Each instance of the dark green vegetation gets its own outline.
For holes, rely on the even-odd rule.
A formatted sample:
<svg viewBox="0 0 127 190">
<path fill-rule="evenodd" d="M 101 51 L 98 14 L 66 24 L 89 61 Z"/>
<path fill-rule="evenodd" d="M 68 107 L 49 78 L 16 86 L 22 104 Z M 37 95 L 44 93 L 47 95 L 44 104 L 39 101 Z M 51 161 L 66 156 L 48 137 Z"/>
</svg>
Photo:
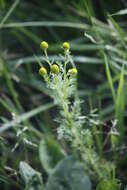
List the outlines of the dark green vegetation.
<svg viewBox="0 0 127 190">
<path fill-rule="evenodd" d="M 39 48 L 41 40 L 46 40 L 49 44 L 49 48 L 48 52 L 49 56 L 56 56 L 62 52 L 61 45 L 63 41 L 69 41 L 73 58 L 78 69 L 78 86 L 80 98 L 85 101 L 82 108 L 86 115 L 92 110 L 97 108 L 97 115 L 102 124 L 98 126 L 94 125 L 91 128 L 96 146 L 96 150 L 98 154 L 102 159 L 112 161 L 116 164 L 116 169 L 113 174 L 116 179 L 112 179 L 109 185 L 105 185 L 108 181 L 102 181 L 98 186 L 97 190 L 103 190 L 102 188 L 106 186 L 107 190 L 112 189 L 119 189 L 119 179 L 121 184 L 121 189 L 127 185 L 127 156 L 126 149 L 127 145 L 126 128 L 126 107 L 127 103 L 126 98 L 127 88 L 126 84 L 127 37 L 126 31 L 127 21 L 127 4 L 125 0 L 76 0 L 69 1 L 67 0 L 58 0 L 50 1 L 38 0 L 26 1 L 16 0 L 10 1 L 4 0 L 0 0 L 0 190 L 23 189 L 26 182 L 26 189 L 32 189 L 33 183 L 37 190 L 46 183 L 50 169 L 55 167 L 56 163 L 64 157 L 61 147 L 63 147 L 66 153 L 71 154 L 71 148 L 61 141 L 60 148 L 52 136 L 56 139 L 56 133 L 57 123 L 53 120 L 58 116 L 59 112 L 52 101 L 49 97 L 50 92 L 46 87 L 42 79 L 38 74 L 38 68 L 37 59 L 43 59 L 42 52 Z M 46 141 L 48 149 L 43 147 L 45 158 L 39 156 L 38 146 L 45 136 L 50 136 Z M 82 170 L 80 163 L 75 170 L 81 171 L 77 174 L 76 179 L 80 178 L 80 172 L 90 188 L 91 184 L 89 177 Z M 57 165 L 52 175 L 58 175 L 61 166 Z M 70 188 L 68 181 L 64 182 L 65 189 Z M 98 181 L 92 179 L 93 187 L 97 185 Z M 19 161 L 26 161 L 34 170 L 27 165 Z M 51 175 L 49 183 L 55 184 Z M 30 170 L 31 176 L 26 172 Z M 43 177 L 43 183 L 40 174 L 41 173 Z M 42 168 L 40 163 L 44 163 Z M 72 168 L 67 169 L 71 172 Z M 51 189 L 50 185 L 46 188 Z M 21 178 L 20 174 L 25 177 Z M 118 13 L 115 15 L 111 14 Z"/>
</svg>

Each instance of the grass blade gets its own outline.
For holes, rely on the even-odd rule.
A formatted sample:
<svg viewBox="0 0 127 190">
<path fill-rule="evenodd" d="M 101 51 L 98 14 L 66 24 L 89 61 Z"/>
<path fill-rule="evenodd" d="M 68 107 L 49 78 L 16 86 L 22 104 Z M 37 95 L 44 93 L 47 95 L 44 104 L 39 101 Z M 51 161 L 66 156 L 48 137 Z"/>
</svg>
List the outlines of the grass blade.
<svg viewBox="0 0 127 190">
<path fill-rule="evenodd" d="M 12 13 L 18 4 L 19 2 L 19 0 L 15 0 L 14 2 L 7 13 L 3 18 L 0 24 L 0 29 L 2 26 L 6 21 Z"/>
<path fill-rule="evenodd" d="M 61 27 L 74 28 L 81 29 L 85 30 L 83 29 L 88 29 L 89 27 L 88 25 L 83 23 L 69 22 L 63 22 L 47 21 L 33 21 L 31 22 L 26 22 L 12 23 L 4 24 L 0 24 L 0 28 L 11 28 L 26 27 L 43 27 L 41 26 L 50 27 Z"/>
<path fill-rule="evenodd" d="M 125 107 L 124 92 L 124 65 L 123 65 L 120 78 L 119 82 L 119 86 L 118 87 L 116 99 L 115 112 L 115 116 L 118 122 L 118 130 L 120 134 L 120 139 L 122 143 L 124 136 L 124 111 Z"/>
<path fill-rule="evenodd" d="M 115 90 L 113 85 L 113 81 L 109 67 L 108 62 L 108 60 L 106 55 L 104 52 L 104 57 L 105 65 L 106 73 L 109 84 L 112 94 L 114 102 L 115 104 L 116 95 L 115 94 Z"/>
<path fill-rule="evenodd" d="M 49 103 L 45 105 L 43 105 L 34 109 L 19 116 L 13 120 L 7 123 L 3 124 L 0 128 L 0 133 L 2 133 L 10 128 L 15 126 L 15 125 L 27 120 L 31 118 L 32 117 L 33 117 L 38 114 L 45 111 L 46 110 L 47 110 L 53 107 L 54 105 L 53 103 Z"/>
</svg>

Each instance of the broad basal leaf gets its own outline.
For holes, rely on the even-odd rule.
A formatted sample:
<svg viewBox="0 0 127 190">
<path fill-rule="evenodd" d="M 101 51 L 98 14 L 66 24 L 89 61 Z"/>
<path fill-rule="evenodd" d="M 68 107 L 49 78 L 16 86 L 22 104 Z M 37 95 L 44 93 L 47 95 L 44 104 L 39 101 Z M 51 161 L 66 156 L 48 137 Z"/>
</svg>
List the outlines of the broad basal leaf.
<svg viewBox="0 0 127 190">
<path fill-rule="evenodd" d="M 59 162 L 50 175 L 46 185 L 46 190 L 90 190 L 92 189 L 91 184 L 91 182 L 88 175 L 85 173 L 84 169 L 84 165 L 78 161 L 71 156 L 66 157 L 66 158 Z"/>
<path fill-rule="evenodd" d="M 40 160 L 42 164 L 42 165 L 48 174 L 49 173 L 52 171 L 52 170 L 60 160 L 64 158 L 64 153 L 59 144 L 54 140 L 52 136 L 49 136 L 45 138 L 40 142 L 39 152 Z"/>
</svg>

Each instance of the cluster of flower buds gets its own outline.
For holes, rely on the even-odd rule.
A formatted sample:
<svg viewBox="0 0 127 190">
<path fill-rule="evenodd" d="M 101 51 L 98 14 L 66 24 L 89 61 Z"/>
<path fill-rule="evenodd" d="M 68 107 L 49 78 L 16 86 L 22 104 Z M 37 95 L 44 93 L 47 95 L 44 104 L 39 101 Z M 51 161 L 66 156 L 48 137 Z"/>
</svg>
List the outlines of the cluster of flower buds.
<svg viewBox="0 0 127 190">
<path fill-rule="evenodd" d="M 59 66 L 57 64 L 54 64 L 50 65 L 50 72 L 53 74 L 57 74 L 55 75 L 59 74 L 60 70 Z M 46 41 L 42 41 L 40 45 L 41 49 L 46 53 L 47 56 L 48 43 Z M 44 77 L 48 75 L 47 69 L 43 66 L 41 66 L 41 68 L 39 70 L 40 75 Z M 69 53 L 70 48 L 70 44 L 68 42 L 64 42 L 62 46 L 65 52 L 65 53 Z M 78 71 L 77 70 L 74 66 L 71 70 L 70 68 L 69 71 L 68 71 L 70 75 L 77 76 Z"/>
</svg>

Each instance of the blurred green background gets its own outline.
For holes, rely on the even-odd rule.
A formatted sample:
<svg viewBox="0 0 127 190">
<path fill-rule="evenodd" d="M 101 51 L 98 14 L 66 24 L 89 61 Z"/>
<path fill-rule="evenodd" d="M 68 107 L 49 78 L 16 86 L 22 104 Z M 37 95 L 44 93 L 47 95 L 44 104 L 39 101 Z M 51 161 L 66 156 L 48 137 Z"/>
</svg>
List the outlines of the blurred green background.
<svg viewBox="0 0 127 190">
<path fill-rule="evenodd" d="M 117 12 L 122 9 L 126 9 L 127 3 L 123 0 L 74 0 L 70 1 L 66 0 L 30 0 L 0 0 L 0 122 L 2 134 L 0 138 L 0 189 L 22 189 L 22 184 L 13 170 L 18 168 L 19 161 L 25 159 L 31 161 L 35 169 L 41 170 L 38 155 L 38 150 L 32 145 L 25 143 L 24 139 L 29 140 L 37 145 L 44 134 L 55 132 L 56 126 L 54 120 L 57 114 L 56 107 L 54 112 L 54 106 L 52 101 L 48 95 L 50 93 L 46 88 L 42 79 L 38 74 L 38 67 L 36 55 L 43 62 L 43 54 L 40 48 L 40 43 L 43 39 L 49 43 L 49 56 L 56 56 L 56 60 L 62 52 L 61 44 L 65 41 L 69 42 L 71 46 L 71 53 L 79 71 L 78 81 L 79 95 L 85 102 L 83 108 L 87 114 L 90 109 L 97 108 L 103 121 L 108 121 L 114 118 L 114 107 L 112 95 L 105 71 L 104 58 L 101 53 L 105 50 L 110 66 L 115 89 L 118 85 L 122 63 L 126 60 L 126 42 L 127 40 L 125 30 L 127 25 L 126 23 L 127 15 L 118 15 L 114 17 L 110 17 L 109 15 Z M 19 129 L 28 131 L 18 136 L 15 135 Z M 12 168 L 4 168 L 5 165 Z"/>
</svg>

